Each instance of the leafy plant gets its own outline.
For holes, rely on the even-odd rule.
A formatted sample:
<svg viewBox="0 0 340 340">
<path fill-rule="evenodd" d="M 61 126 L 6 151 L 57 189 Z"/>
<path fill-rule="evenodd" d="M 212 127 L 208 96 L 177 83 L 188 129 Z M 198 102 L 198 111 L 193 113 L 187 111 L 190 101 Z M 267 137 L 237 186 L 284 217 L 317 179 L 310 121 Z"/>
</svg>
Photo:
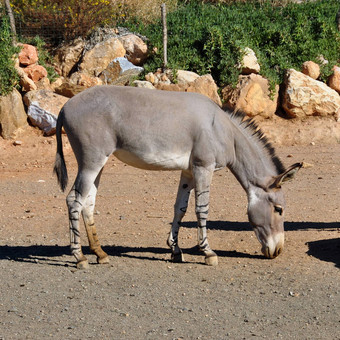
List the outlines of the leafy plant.
<svg viewBox="0 0 340 340">
<path fill-rule="evenodd" d="M 12 47 L 12 39 L 9 21 L 7 16 L 3 15 L 0 19 L 0 74 L 0 96 L 6 95 L 12 91 L 19 81 L 19 77 L 14 67 L 14 60 L 13 55 L 18 52 L 18 48 Z"/>
</svg>

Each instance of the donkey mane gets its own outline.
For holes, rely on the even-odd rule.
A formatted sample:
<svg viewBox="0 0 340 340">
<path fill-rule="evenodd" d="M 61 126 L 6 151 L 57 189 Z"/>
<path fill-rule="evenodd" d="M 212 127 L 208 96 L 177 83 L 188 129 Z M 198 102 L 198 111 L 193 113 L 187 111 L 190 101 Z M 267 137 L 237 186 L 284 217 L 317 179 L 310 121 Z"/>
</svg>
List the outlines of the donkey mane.
<svg viewBox="0 0 340 340">
<path fill-rule="evenodd" d="M 230 112 L 228 110 L 226 111 L 230 116 L 230 117 L 237 125 L 241 130 L 245 132 L 245 136 L 254 142 L 267 153 L 276 169 L 277 173 L 278 174 L 282 173 L 286 170 L 283 164 L 279 158 L 276 154 L 276 152 L 274 148 L 252 117 L 250 119 L 244 112 L 240 111 L 236 111 Z"/>
</svg>

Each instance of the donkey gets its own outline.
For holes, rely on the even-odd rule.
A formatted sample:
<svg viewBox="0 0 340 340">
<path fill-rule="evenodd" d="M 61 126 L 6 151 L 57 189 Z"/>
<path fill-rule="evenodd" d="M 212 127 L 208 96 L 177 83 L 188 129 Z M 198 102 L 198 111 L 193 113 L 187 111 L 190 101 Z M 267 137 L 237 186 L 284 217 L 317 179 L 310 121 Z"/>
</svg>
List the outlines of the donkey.
<svg viewBox="0 0 340 340">
<path fill-rule="evenodd" d="M 208 243 L 206 224 L 208 216 L 210 188 L 212 177 L 215 171 L 227 166 L 235 176 L 247 194 L 249 220 L 262 247 L 262 253 L 268 258 L 274 258 L 280 254 L 284 245 L 284 222 L 285 202 L 281 184 L 294 177 L 295 173 L 302 167 L 302 163 L 297 163 L 285 169 L 272 147 L 252 120 L 246 119 L 244 115 L 225 111 L 207 97 L 195 93 L 171 92 L 127 87 L 105 86 L 96 86 L 76 95 L 65 104 L 58 117 L 56 131 L 57 149 L 54 169 L 61 189 L 65 190 L 68 180 L 62 145 L 62 126 L 67 134 L 78 164 L 78 172 L 74 184 L 67 197 L 69 219 L 71 252 L 75 256 L 78 268 L 88 268 L 88 262 L 81 249 L 79 225 L 80 213 L 83 218 L 91 251 L 96 254 L 98 263 L 109 263 L 109 257 L 102 249 L 98 239 L 93 216 L 96 195 L 104 165 L 112 154 L 123 162 L 135 167 L 148 170 L 181 170 L 181 176 L 176 201 L 174 207 L 174 216 L 167 242 L 172 254 L 171 259 L 176 262 L 184 262 L 183 255 L 178 243 L 178 235 L 181 222 L 187 208 L 190 194 L 194 189 L 195 197 L 195 209 L 198 226 L 198 247 L 204 253 L 206 265 L 217 265 L 219 259 Z"/>
</svg>

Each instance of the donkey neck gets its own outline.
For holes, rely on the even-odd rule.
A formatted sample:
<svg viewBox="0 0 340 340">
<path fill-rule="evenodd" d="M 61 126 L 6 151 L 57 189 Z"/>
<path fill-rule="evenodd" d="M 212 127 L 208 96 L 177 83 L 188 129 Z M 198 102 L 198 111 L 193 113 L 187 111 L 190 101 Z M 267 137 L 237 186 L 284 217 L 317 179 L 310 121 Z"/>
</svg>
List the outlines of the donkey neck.
<svg viewBox="0 0 340 340">
<path fill-rule="evenodd" d="M 234 156 L 232 162 L 230 162 L 229 167 L 242 186 L 249 195 L 255 187 L 265 188 L 267 184 L 272 178 L 280 173 L 280 167 L 284 168 L 275 154 L 274 150 L 263 135 L 252 122 L 247 121 L 246 123 L 242 122 L 235 124 L 236 129 L 234 133 Z"/>
</svg>

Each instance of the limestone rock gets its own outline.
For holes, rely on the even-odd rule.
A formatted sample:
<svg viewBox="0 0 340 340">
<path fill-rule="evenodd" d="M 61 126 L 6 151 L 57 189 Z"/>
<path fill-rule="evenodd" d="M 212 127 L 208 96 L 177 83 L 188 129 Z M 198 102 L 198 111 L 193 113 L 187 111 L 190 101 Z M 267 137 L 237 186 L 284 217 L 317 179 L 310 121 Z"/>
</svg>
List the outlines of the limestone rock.
<svg viewBox="0 0 340 340">
<path fill-rule="evenodd" d="M 43 66 L 35 64 L 33 64 L 28 66 L 23 69 L 24 71 L 28 76 L 31 79 L 35 82 L 37 82 L 41 80 L 42 78 L 47 77 L 47 72 L 45 68 Z"/>
<path fill-rule="evenodd" d="M 144 88 L 155 89 L 154 85 L 150 82 L 149 81 L 145 81 L 135 80 L 134 82 L 133 80 L 133 85 L 137 86 L 135 87 Z"/>
<path fill-rule="evenodd" d="M 194 81 L 198 78 L 200 77 L 197 73 L 189 71 L 183 70 L 178 70 L 177 73 L 177 83 L 181 85 L 182 84 L 187 84 Z"/>
<path fill-rule="evenodd" d="M 102 85 L 103 83 L 101 79 L 97 77 L 94 77 L 89 75 L 85 72 L 76 72 L 74 73 L 73 73 L 69 79 L 70 79 L 70 82 L 76 85 L 85 86 L 83 87 L 87 88 L 98 85 Z"/>
<path fill-rule="evenodd" d="M 91 75 L 97 76 L 101 73 L 107 68 L 111 61 L 119 57 L 124 57 L 126 51 L 118 38 L 114 37 L 102 42 L 95 45 L 94 48 L 86 52 L 79 67 L 80 71 L 85 71 Z"/>
<path fill-rule="evenodd" d="M 5 139 L 9 139 L 14 138 L 20 129 L 24 129 L 28 126 L 27 121 L 27 117 L 22 100 L 21 94 L 15 89 L 11 93 L 6 96 L 0 96 L 0 126 L 1 136 Z"/>
<path fill-rule="evenodd" d="M 115 85 L 127 85 L 131 79 L 139 75 L 143 70 L 143 68 L 134 65 L 125 58 L 121 57 L 114 59 L 108 66 L 98 77 L 103 81 L 104 84 Z"/>
<path fill-rule="evenodd" d="M 64 77 L 68 77 L 79 61 L 81 57 L 85 44 L 84 40 L 81 38 L 77 38 L 70 43 L 64 45 L 57 50 L 54 60 L 55 65 L 58 70 L 59 74 Z"/>
<path fill-rule="evenodd" d="M 247 47 L 248 48 L 245 48 L 243 57 L 239 66 L 240 69 L 241 67 L 241 73 L 245 75 L 247 75 L 253 73 L 258 74 L 260 71 L 260 66 L 254 51 L 251 49 Z"/>
<path fill-rule="evenodd" d="M 337 92 L 321 82 L 313 79 L 293 69 L 289 69 L 286 74 L 284 84 L 285 82 L 285 89 L 283 95 L 283 101 L 282 106 L 288 116 L 295 118 L 304 118 L 310 116 L 332 116 L 336 119 L 337 116 L 340 109 L 340 97 Z"/>
<path fill-rule="evenodd" d="M 220 106 L 222 106 L 222 103 L 220 98 L 218 94 L 218 88 L 211 75 L 209 73 L 208 75 L 204 75 L 198 78 L 194 81 L 190 83 L 188 89 L 187 87 L 187 92 L 193 92 L 200 93 L 207 96 Z"/>
<path fill-rule="evenodd" d="M 126 35 L 120 36 L 119 39 L 121 42 L 126 51 L 126 57 L 129 61 L 135 65 L 142 65 L 147 58 L 148 56 L 148 50 L 147 46 L 143 40 L 139 37 L 136 35 L 132 34 L 128 34 Z"/>
<path fill-rule="evenodd" d="M 38 59 L 38 53 L 36 47 L 33 46 L 28 44 L 23 44 L 23 47 L 18 56 L 20 64 L 26 66 L 31 65 L 37 63 Z"/>
<path fill-rule="evenodd" d="M 80 85 L 75 84 L 69 81 L 66 81 L 59 86 L 54 89 L 55 93 L 65 97 L 70 98 L 83 91 L 86 89 L 87 89 L 87 87 Z"/>
<path fill-rule="evenodd" d="M 328 86 L 339 93 L 340 95 L 340 67 L 336 66 L 334 66 L 333 69 L 333 74 L 329 77 L 328 82 Z"/>
<path fill-rule="evenodd" d="M 33 90 L 37 90 L 37 86 L 32 79 L 30 79 L 26 73 L 24 71 L 19 65 L 19 60 L 18 57 L 15 61 L 15 66 L 14 66 L 20 78 L 20 84 L 24 92 L 28 92 Z"/>
<path fill-rule="evenodd" d="M 275 91 L 271 99 L 271 93 L 270 95 L 268 80 L 259 75 L 253 74 L 248 75 L 240 75 L 236 88 L 228 86 L 222 90 L 222 97 L 226 107 L 233 110 L 235 109 L 242 111 L 250 117 L 260 116 L 264 118 L 271 118 L 276 112 L 278 105 L 278 98 L 279 86 L 276 86 Z"/>
<path fill-rule="evenodd" d="M 314 79 L 317 79 L 320 75 L 320 66 L 317 64 L 311 61 L 307 61 L 303 63 L 302 68 L 302 73 Z"/>
<path fill-rule="evenodd" d="M 36 91 L 31 91 L 24 96 L 24 102 L 28 109 L 27 114 L 33 126 L 36 126 L 43 130 L 46 135 L 51 135 L 55 132 L 56 126 L 56 122 L 59 112 L 63 105 L 67 102 L 69 98 L 59 95 L 51 91 L 45 90 L 38 90 Z"/>
</svg>

